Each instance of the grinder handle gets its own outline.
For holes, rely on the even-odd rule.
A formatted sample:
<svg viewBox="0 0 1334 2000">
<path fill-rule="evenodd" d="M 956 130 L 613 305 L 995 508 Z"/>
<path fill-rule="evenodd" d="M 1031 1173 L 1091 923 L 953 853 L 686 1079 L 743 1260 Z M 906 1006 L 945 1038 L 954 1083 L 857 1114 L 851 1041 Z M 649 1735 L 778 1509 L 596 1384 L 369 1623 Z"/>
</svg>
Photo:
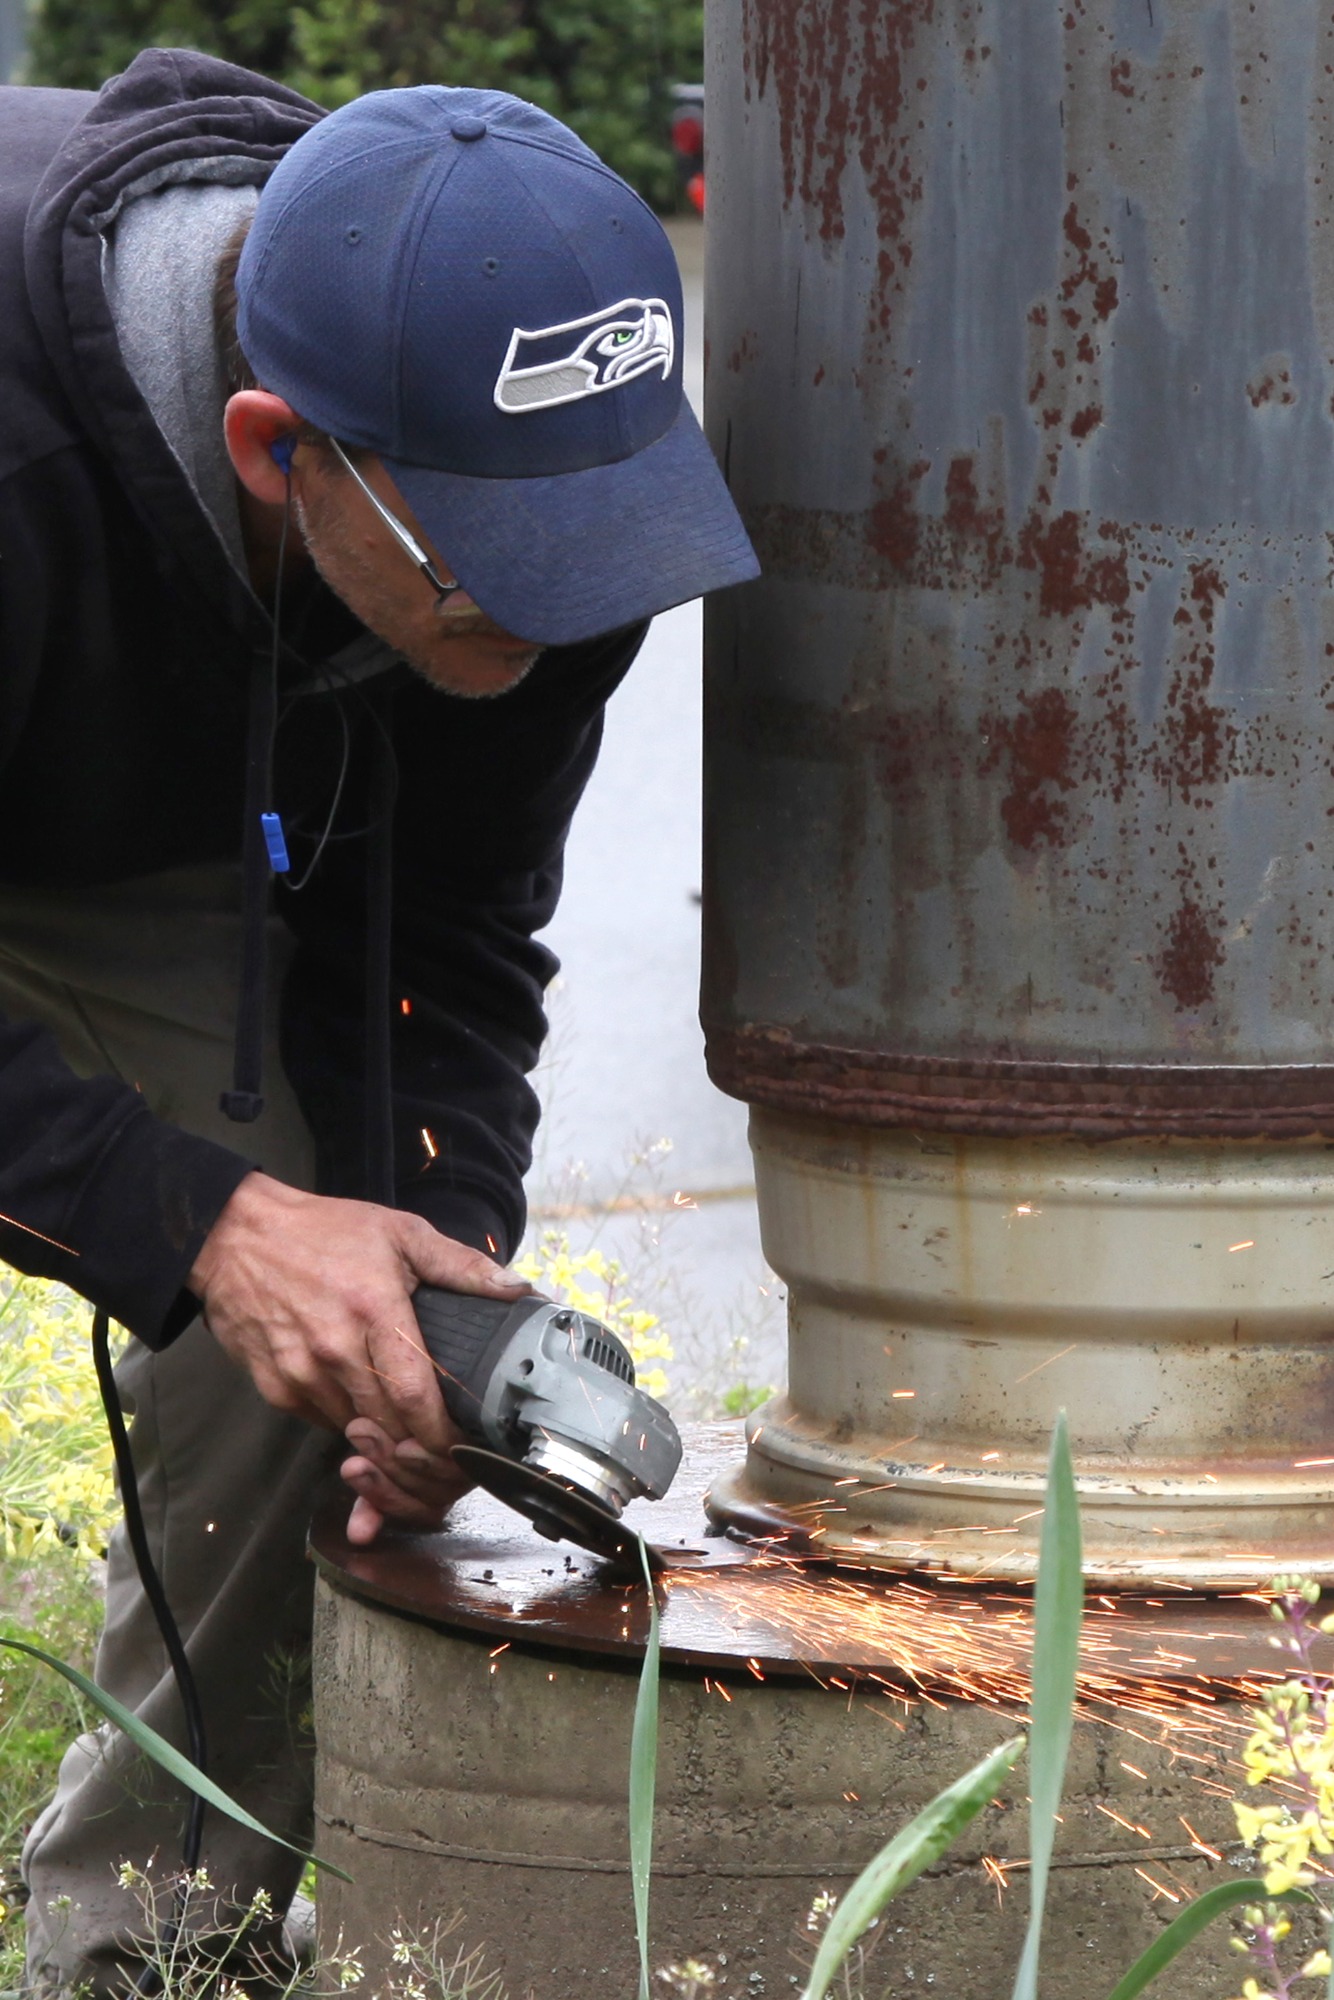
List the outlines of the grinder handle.
<svg viewBox="0 0 1334 2000">
<path fill-rule="evenodd" d="M 473 1441 L 487 1442 L 482 1420 L 482 1405 L 497 1357 L 493 1350 L 509 1335 L 508 1320 L 519 1326 L 538 1302 L 530 1293 L 516 1300 L 495 1300 L 424 1285 L 413 1293 L 413 1307 L 426 1349 L 436 1367 L 447 1411 L 460 1430 Z"/>
</svg>

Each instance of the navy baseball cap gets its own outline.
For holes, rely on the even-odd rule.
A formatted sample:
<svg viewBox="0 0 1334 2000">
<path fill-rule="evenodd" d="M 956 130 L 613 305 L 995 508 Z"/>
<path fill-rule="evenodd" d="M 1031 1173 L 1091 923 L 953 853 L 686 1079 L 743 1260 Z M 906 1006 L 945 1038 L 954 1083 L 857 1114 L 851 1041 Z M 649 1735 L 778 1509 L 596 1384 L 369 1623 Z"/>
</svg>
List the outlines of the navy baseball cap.
<svg viewBox="0 0 1334 2000">
<path fill-rule="evenodd" d="M 544 645 L 580 641 L 759 573 L 746 533 L 682 389 L 682 304 L 679 271 L 663 229 L 644 202 L 566 127 L 505 92 L 424 86 L 372 93 L 331 114 L 296 141 L 265 185 L 237 272 L 239 342 L 260 383 L 340 442 L 376 452 L 466 592 L 501 627 Z"/>
</svg>

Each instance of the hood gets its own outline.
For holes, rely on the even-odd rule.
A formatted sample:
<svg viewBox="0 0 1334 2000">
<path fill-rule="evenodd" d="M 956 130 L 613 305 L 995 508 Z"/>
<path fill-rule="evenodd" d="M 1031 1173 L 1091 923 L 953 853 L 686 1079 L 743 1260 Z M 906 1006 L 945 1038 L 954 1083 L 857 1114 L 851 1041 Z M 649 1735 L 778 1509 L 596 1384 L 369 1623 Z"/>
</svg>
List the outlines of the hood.
<svg viewBox="0 0 1334 2000">
<path fill-rule="evenodd" d="M 298 137 L 324 115 L 319 107 L 285 87 L 226 62 L 187 50 L 148 50 L 103 87 L 53 156 L 29 208 L 23 249 L 30 302 L 44 351 L 83 430 L 114 463 L 118 477 L 156 540 L 167 547 L 230 623 L 248 624 L 256 608 L 230 567 L 173 454 L 157 430 L 121 357 L 102 280 L 103 238 L 126 202 L 179 180 L 207 180 L 259 186 Z"/>
</svg>

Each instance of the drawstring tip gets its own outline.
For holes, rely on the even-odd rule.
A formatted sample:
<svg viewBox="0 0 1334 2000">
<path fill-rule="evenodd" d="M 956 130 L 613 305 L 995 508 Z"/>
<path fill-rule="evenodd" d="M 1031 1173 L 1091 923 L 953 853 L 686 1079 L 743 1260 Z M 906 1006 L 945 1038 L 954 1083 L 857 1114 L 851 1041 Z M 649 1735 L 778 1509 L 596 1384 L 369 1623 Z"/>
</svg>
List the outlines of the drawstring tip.
<svg viewBox="0 0 1334 2000">
<path fill-rule="evenodd" d="M 275 812 L 264 812 L 259 816 L 271 867 L 274 874 L 283 875 L 290 871 L 290 863 L 281 816 Z"/>
<path fill-rule="evenodd" d="M 253 1123 L 258 1119 L 264 1109 L 264 1099 L 259 1093 L 229 1089 L 220 1094 L 219 1108 L 230 1121 L 238 1123 Z"/>
</svg>

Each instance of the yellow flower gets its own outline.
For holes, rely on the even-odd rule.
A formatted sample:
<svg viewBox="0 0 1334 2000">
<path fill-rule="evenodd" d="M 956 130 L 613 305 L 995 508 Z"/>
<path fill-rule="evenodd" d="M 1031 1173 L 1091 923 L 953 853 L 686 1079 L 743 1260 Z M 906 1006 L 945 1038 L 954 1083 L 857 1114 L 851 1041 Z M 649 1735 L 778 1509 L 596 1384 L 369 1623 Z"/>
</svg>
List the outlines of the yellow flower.
<svg viewBox="0 0 1334 2000">
<path fill-rule="evenodd" d="M 89 1345 L 90 1309 L 67 1291 L 39 1280 L 19 1277 L 0 1264 L 0 1554 L 23 1557 L 63 1549 L 83 1559 L 101 1554 L 117 1515 L 111 1459 Z"/>
<path fill-rule="evenodd" d="M 673 1350 L 669 1337 L 662 1331 L 657 1316 L 636 1307 L 624 1293 L 626 1275 L 621 1265 L 594 1247 L 575 1255 L 566 1232 L 547 1228 L 534 1249 L 514 1262 L 516 1271 L 546 1295 L 602 1321 L 624 1342 L 634 1359 L 638 1384 L 650 1395 L 661 1399 L 668 1391 L 668 1377 L 662 1369 L 646 1367 L 648 1362 L 672 1360 Z"/>
</svg>

